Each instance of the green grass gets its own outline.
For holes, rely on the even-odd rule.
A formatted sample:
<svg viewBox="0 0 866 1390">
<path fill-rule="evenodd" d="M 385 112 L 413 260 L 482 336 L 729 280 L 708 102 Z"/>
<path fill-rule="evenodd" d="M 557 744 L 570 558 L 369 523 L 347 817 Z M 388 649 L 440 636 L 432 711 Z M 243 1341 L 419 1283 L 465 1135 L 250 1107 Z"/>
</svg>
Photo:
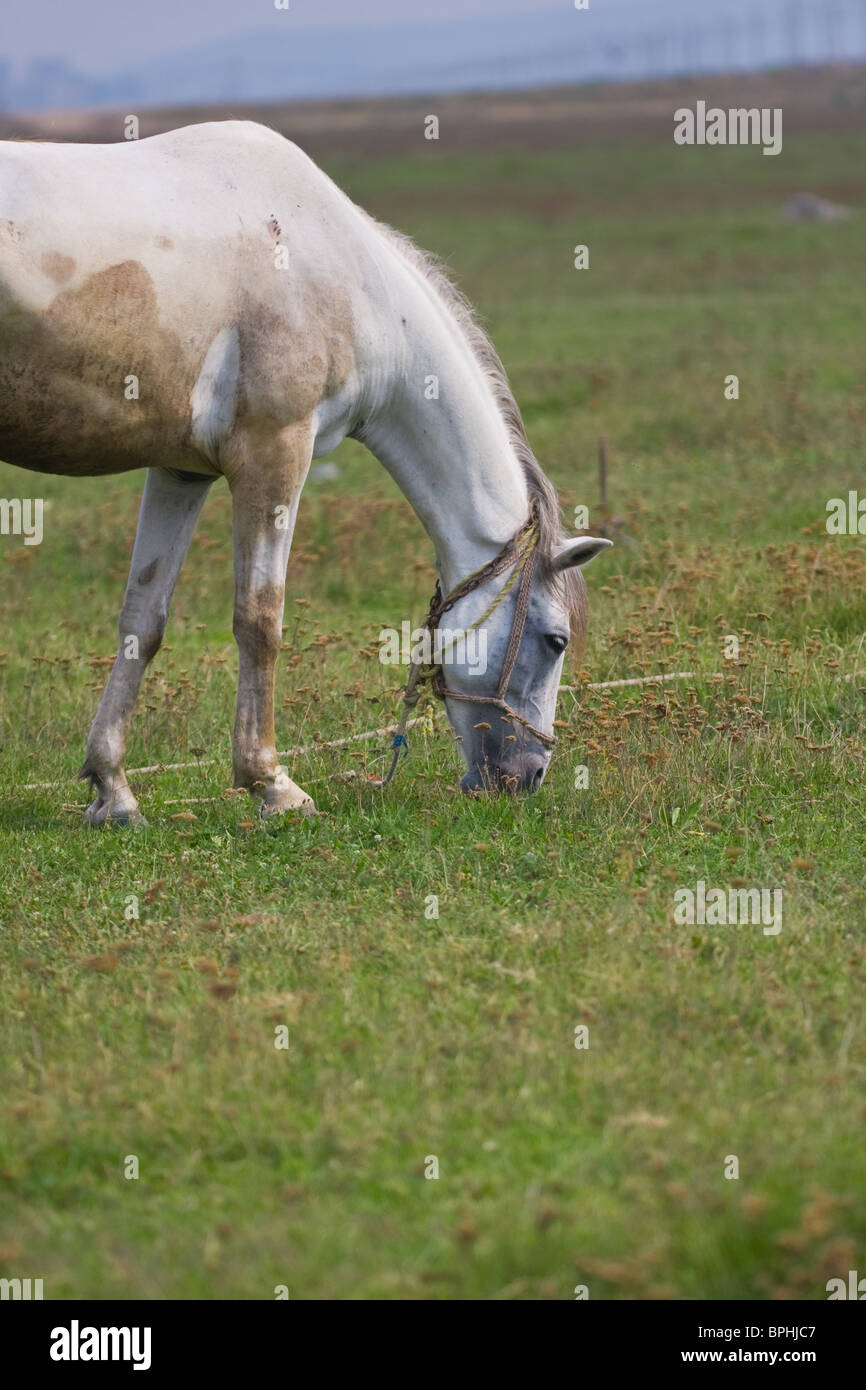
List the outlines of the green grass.
<svg viewBox="0 0 866 1390">
<path fill-rule="evenodd" d="M 195 769 L 132 777 L 151 828 L 92 835 L 79 822 L 88 795 L 73 779 L 112 648 L 141 479 L 70 482 L 0 467 L 0 495 L 46 497 L 45 543 L 37 550 L 0 540 L 0 919 L 0 1015 L 4 1019 L 0 1105 L 0 1273 L 44 1278 L 46 1297 L 267 1298 L 283 1283 L 294 1298 L 569 1298 L 580 1283 L 596 1298 L 825 1298 L 824 1284 L 866 1261 L 863 696 L 866 685 L 866 541 L 825 534 L 825 501 L 865 485 L 863 134 L 789 136 L 777 161 L 749 150 L 681 151 L 653 142 L 524 153 L 389 155 L 329 168 L 360 201 L 444 256 L 482 312 L 508 367 L 536 449 L 568 505 L 597 503 L 596 440 L 608 438 L 610 504 L 629 538 L 591 568 L 592 631 L 580 683 L 683 669 L 703 674 L 678 686 L 563 695 L 561 747 L 541 795 L 521 802 L 461 799 L 456 756 L 441 713 L 385 797 L 364 783 L 385 756 L 375 744 L 299 757 L 289 769 L 327 814 L 314 821 L 260 824 L 227 788 L 234 677 L 228 495 L 216 487 L 178 588 L 166 646 L 152 667 L 130 743 L 128 765 L 191 761 Z M 280 748 L 373 728 L 393 715 L 398 679 L 375 659 L 378 629 L 423 614 L 432 581 L 429 547 L 410 511 L 376 463 L 351 443 L 340 449 L 341 481 L 308 486 L 298 525 L 278 686 Z M 675 926 L 673 890 L 697 881 L 783 888 L 783 928 Z M 801 186 L 851 202 L 858 215 L 838 226 L 787 226 L 778 215 L 785 193 Z M 591 270 L 570 268 L 575 243 L 590 245 Z M 724 635 L 740 637 L 739 663 L 723 660 Z M 740 401 L 723 398 L 727 374 L 740 376 Z M 574 1049 L 577 1025 L 589 1025 L 589 1050 Z M 574 789 L 578 764 L 590 767 L 589 790 Z M 125 1156 L 138 1156 L 139 1180 L 124 1179 Z M 727 1155 L 739 1157 L 739 1180 L 723 1177 Z M 428 1155 L 439 1158 L 439 1181 L 424 1179 Z"/>
</svg>

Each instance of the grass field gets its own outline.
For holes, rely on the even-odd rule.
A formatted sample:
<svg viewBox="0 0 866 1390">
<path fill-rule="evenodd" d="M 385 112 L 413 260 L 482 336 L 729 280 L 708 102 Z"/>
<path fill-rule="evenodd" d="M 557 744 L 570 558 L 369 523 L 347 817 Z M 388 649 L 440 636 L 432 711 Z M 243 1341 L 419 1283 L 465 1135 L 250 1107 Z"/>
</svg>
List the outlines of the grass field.
<svg viewBox="0 0 866 1390">
<path fill-rule="evenodd" d="M 46 1298 L 270 1298 L 284 1284 L 293 1298 L 568 1299 L 581 1283 L 593 1298 L 824 1298 L 827 1279 L 866 1269 L 864 744 L 866 540 L 826 534 L 825 502 L 863 487 L 866 133 L 828 75 L 823 106 L 790 78 L 791 132 L 776 160 L 755 149 L 675 149 L 669 121 L 618 126 L 565 115 L 538 141 L 516 139 L 517 117 L 496 138 L 422 140 L 420 128 L 340 154 L 338 135 L 321 152 L 326 168 L 358 201 L 444 257 L 482 313 L 507 366 L 535 448 L 569 508 L 582 501 L 598 523 L 597 438 L 609 441 L 609 500 L 622 542 L 588 571 L 592 633 L 578 684 L 677 670 L 702 673 L 676 685 L 562 695 L 560 748 L 541 794 L 522 801 L 461 799 L 457 758 L 441 711 L 384 798 L 362 776 L 381 768 L 384 742 L 300 756 L 288 768 L 327 814 L 313 820 L 259 823 L 230 786 L 229 734 L 235 687 L 228 494 L 216 486 L 180 582 L 166 643 L 147 682 L 127 762 L 200 764 L 132 778 L 150 829 L 89 834 L 79 823 L 88 792 L 72 780 L 111 655 L 142 479 L 73 482 L 0 467 L 0 495 L 46 498 L 44 544 L 0 538 L 0 1017 L 0 1276 L 43 1277 Z M 295 539 L 278 692 L 280 749 L 375 728 L 395 713 L 399 675 L 376 660 L 378 630 L 424 614 L 433 576 L 430 548 L 409 508 L 371 457 L 352 443 L 339 449 L 340 480 L 307 486 Z M 783 889 L 783 928 L 677 926 L 673 891 L 697 883 Z M 779 210 L 789 193 L 808 190 L 848 203 L 855 215 L 838 225 L 785 224 Z M 572 269 L 575 244 L 590 245 L 590 270 Z M 723 398 L 728 374 L 740 377 L 740 400 Z M 739 660 L 724 659 L 724 636 L 739 637 Z M 589 766 L 589 789 L 575 789 L 575 766 Z"/>
</svg>

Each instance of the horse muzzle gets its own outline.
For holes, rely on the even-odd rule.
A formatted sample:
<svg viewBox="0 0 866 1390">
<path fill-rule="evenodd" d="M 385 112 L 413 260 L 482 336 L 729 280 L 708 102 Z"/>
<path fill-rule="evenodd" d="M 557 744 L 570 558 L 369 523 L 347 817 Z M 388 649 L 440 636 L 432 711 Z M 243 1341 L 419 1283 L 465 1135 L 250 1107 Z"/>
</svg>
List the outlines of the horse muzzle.
<svg viewBox="0 0 866 1390">
<path fill-rule="evenodd" d="M 485 792 L 515 794 L 535 792 L 542 786 L 550 756 L 542 753 L 528 753 L 508 764 L 494 764 L 487 761 L 473 762 L 461 780 L 462 792 Z"/>
</svg>

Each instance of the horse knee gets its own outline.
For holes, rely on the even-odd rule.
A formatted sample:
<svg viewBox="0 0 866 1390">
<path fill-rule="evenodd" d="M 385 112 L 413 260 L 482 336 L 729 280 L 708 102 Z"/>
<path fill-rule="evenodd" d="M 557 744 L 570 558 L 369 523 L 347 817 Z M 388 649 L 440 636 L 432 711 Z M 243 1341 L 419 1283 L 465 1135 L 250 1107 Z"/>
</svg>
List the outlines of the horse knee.
<svg viewBox="0 0 866 1390">
<path fill-rule="evenodd" d="M 161 646 L 167 622 L 168 615 L 167 611 L 130 612 L 124 608 L 119 619 L 119 636 L 120 654 L 128 660 L 142 660 L 146 665 L 152 660 Z"/>
<path fill-rule="evenodd" d="M 278 607 L 264 601 L 237 607 L 234 614 L 233 631 L 238 648 L 260 665 L 273 664 L 280 649 L 281 639 L 282 595 Z"/>
</svg>

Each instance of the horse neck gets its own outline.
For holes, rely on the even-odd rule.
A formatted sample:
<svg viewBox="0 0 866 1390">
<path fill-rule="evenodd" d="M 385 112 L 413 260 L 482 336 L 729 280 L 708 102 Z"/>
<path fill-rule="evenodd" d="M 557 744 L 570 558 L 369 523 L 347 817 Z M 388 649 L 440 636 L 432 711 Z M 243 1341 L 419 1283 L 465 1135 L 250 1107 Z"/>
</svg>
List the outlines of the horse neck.
<svg viewBox="0 0 866 1390">
<path fill-rule="evenodd" d="M 380 375 L 382 404 L 373 410 L 361 431 L 364 441 L 400 486 L 434 543 L 439 573 L 446 591 L 497 553 L 528 519 L 529 499 L 526 478 L 488 378 L 459 323 L 439 295 L 414 268 L 407 268 L 395 300 L 396 310 L 386 339 L 399 344 Z M 438 383 L 438 398 L 427 399 L 433 379 Z"/>
</svg>

